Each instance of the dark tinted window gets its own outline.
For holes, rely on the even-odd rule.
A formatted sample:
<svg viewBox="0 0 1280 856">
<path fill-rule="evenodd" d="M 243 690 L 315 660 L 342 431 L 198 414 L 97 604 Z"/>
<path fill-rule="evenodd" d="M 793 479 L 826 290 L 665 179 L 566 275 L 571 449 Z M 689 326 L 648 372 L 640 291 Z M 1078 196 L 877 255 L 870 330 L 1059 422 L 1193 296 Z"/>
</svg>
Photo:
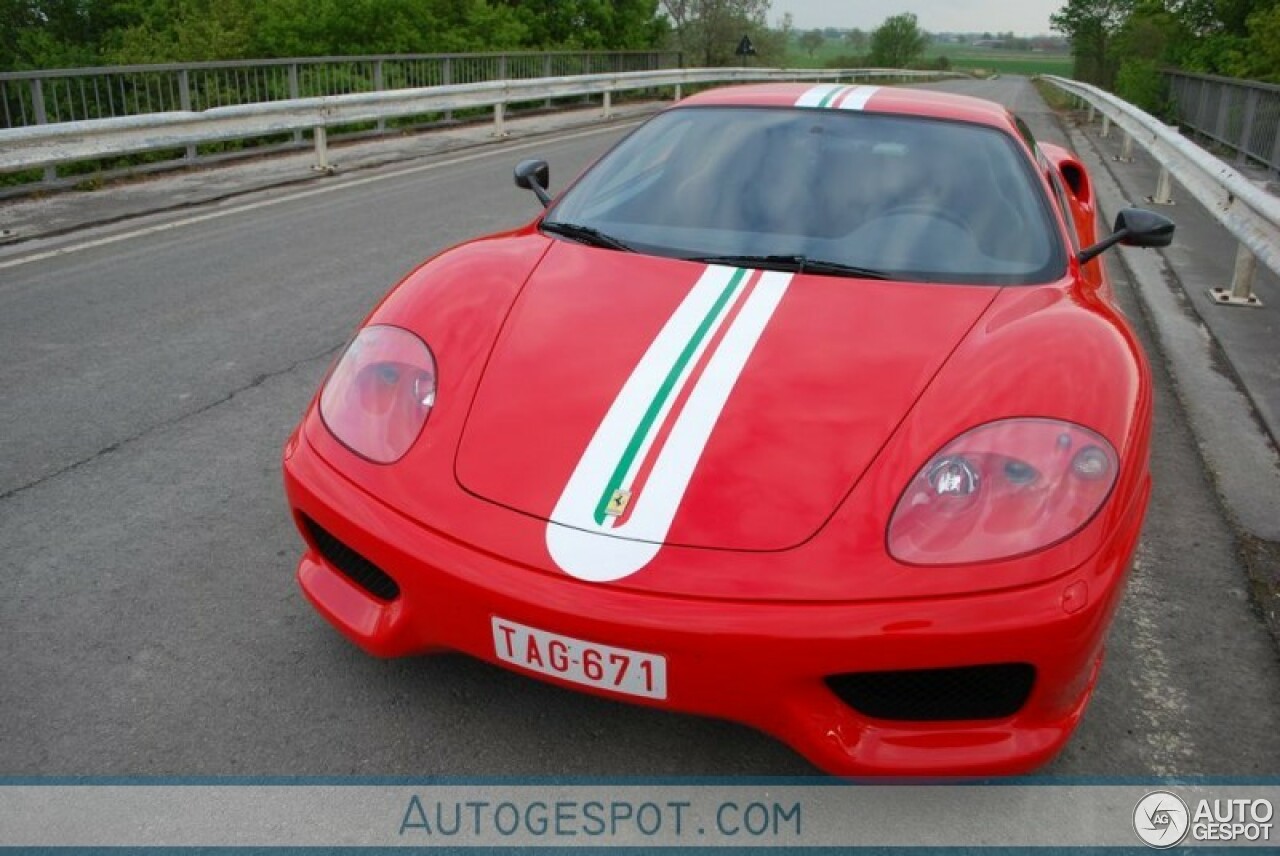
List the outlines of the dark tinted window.
<svg viewBox="0 0 1280 856">
<path fill-rule="evenodd" d="M 649 252 L 678 256 L 731 255 L 792 255 L 885 271 L 900 279 L 948 282 L 1032 283 L 1057 278 L 1064 269 L 1064 252 L 1031 164 L 1013 139 L 996 129 L 965 123 L 834 110 L 693 107 L 669 111 L 648 122 L 600 161 L 549 213 L 549 219 L 591 226 Z"/>
</svg>

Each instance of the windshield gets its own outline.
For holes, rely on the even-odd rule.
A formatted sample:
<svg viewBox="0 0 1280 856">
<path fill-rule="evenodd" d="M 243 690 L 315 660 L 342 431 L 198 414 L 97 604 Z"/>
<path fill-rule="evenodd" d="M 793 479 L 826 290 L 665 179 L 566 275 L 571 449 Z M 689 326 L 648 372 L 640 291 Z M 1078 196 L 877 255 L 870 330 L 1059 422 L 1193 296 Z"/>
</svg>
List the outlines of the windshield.
<svg viewBox="0 0 1280 856">
<path fill-rule="evenodd" d="M 891 276 L 895 279 L 937 282 L 1013 284 L 1045 282 L 1063 275 L 1065 254 L 1035 174 L 1012 138 L 994 128 L 959 122 L 851 111 L 733 107 L 694 107 L 670 110 L 649 121 L 600 160 L 547 214 L 548 232 L 559 224 L 586 227 L 620 246 L 642 252 L 686 258 L 793 259 L 819 272 Z"/>
</svg>

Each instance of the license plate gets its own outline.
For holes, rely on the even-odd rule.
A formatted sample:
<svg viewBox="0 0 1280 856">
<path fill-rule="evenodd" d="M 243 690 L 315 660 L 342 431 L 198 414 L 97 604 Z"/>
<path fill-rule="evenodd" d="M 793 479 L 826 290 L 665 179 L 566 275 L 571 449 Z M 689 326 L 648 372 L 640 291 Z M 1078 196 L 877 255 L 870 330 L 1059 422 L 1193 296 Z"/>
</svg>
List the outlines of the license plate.
<svg viewBox="0 0 1280 856">
<path fill-rule="evenodd" d="M 659 655 L 585 641 L 538 629 L 494 616 L 492 622 L 495 653 L 499 659 L 523 668 L 569 681 L 622 694 L 658 699 L 666 699 L 666 660 Z"/>
</svg>

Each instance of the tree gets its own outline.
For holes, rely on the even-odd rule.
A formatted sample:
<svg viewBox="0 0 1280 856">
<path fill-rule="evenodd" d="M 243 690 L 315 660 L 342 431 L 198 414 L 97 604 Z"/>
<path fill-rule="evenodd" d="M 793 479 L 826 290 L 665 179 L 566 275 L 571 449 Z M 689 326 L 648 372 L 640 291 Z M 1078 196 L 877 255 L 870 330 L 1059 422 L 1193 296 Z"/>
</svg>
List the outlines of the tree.
<svg viewBox="0 0 1280 856">
<path fill-rule="evenodd" d="M 1167 56 L 1180 49 L 1175 47 L 1188 39 L 1189 33 L 1177 17 L 1159 0 L 1145 0 L 1131 10 L 1112 37 L 1107 49 L 1109 66 L 1115 69 L 1114 88 L 1120 97 L 1153 114 L 1161 115 L 1168 111 L 1168 86 L 1160 69 L 1168 64 Z"/>
<path fill-rule="evenodd" d="M 1270 9 L 1256 12 L 1248 19 L 1249 34 L 1241 63 L 1235 72 L 1255 79 L 1273 82 L 1280 82 L 1280 3 Z"/>
<path fill-rule="evenodd" d="M 31 50 L 29 43 L 37 28 L 38 22 L 34 5 L 27 0 L 0 0 L 0 20 L 5 21 L 5 26 L 0 28 L 0 71 L 10 71 L 17 70 L 23 66 L 23 59 Z"/>
<path fill-rule="evenodd" d="M 666 36 L 666 20 L 657 14 L 658 0 L 530 0 L 501 0 L 502 5 L 514 10 L 529 36 L 529 44 L 539 47 L 576 47 L 584 49 L 615 49 L 653 47 L 661 43 Z"/>
<path fill-rule="evenodd" d="M 554 48 L 643 49 L 665 44 L 670 23 L 658 12 L 659 0 L 0 0 L 0 70 L 180 61 L 419 52 L 450 52 Z"/>
<path fill-rule="evenodd" d="M 1110 86 L 1114 79 L 1115 65 L 1108 51 L 1110 41 L 1129 14 L 1132 4 L 1131 0 L 1069 0 L 1065 6 L 1050 17 L 1051 27 L 1067 36 L 1071 43 L 1074 62 L 1074 77 L 1103 86 Z"/>
<path fill-rule="evenodd" d="M 684 56 L 686 64 L 711 67 L 737 64 L 734 51 L 743 34 L 751 38 L 761 62 L 767 64 L 780 64 L 786 47 L 767 26 L 766 17 L 770 7 L 770 0 L 662 0 L 662 7 L 671 21 L 675 43 Z"/>
<path fill-rule="evenodd" d="M 859 28 L 854 28 L 845 35 L 845 40 L 857 54 L 862 54 L 866 52 L 868 48 L 869 40 L 867 33 Z"/>
<path fill-rule="evenodd" d="M 870 61 L 874 66 L 889 68 L 907 68 L 922 55 L 927 45 L 927 37 L 918 25 L 916 16 L 911 13 L 904 13 L 887 18 L 881 26 L 872 32 L 870 39 Z"/>
<path fill-rule="evenodd" d="M 807 52 L 811 59 L 817 50 L 822 47 L 825 42 L 825 37 L 821 30 L 815 29 L 806 32 L 800 36 L 799 43 L 802 48 Z"/>
</svg>

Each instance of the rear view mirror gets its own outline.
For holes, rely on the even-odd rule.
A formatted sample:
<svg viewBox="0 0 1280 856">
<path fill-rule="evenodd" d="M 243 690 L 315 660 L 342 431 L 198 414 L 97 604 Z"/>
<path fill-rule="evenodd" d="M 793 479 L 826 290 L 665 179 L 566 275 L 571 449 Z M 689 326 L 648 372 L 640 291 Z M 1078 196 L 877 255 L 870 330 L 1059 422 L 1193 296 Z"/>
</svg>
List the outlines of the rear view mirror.
<svg viewBox="0 0 1280 856">
<path fill-rule="evenodd" d="M 1164 216 L 1142 208 L 1131 207 L 1122 210 L 1116 217 L 1112 234 L 1094 245 L 1081 251 L 1078 257 L 1080 263 L 1084 264 L 1116 244 L 1138 247 L 1164 247 L 1170 245 L 1175 229 L 1175 224 Z"/>
<path fill-rule="evenodd" d="M 519 187 L 530 190 L 536 195 L 545 208 L 549 205 L 551 198 L 547 190 L 549 186 L 549 166 L 545 160 L 537 159 L 527 159 L 517 164 L 514 171 L 514 183 Z"/>
<path fill-rule="evenodd" d="M 1113 231 L 1126 233 L 1121 243 L 1128 246 L 1145 247 L 1164 247 L 1170 245 L 1175 228 L 1174 223 L 1164 216 L 1142 208 L 1128 208 L 1120 211 L 1116 218 Z"/>
</svg>

